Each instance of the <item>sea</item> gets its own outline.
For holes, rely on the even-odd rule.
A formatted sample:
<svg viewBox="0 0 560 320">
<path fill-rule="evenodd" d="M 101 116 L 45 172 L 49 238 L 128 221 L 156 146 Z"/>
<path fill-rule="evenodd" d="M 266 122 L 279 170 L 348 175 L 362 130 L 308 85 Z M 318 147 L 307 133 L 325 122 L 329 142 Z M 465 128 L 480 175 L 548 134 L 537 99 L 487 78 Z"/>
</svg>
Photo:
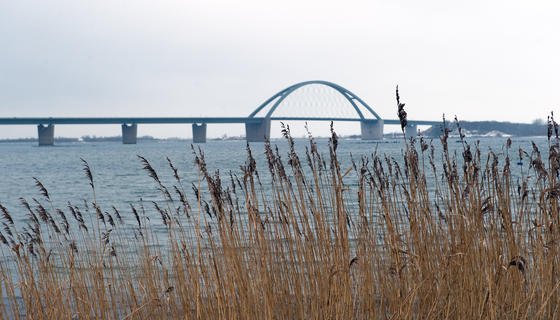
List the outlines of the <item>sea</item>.
<svg viewBox="0 0 560 320">
<path fill-rule="evenodd" d="M 146 159 L 155 170 L 161 182 L 169 188 L 176 183 L 168 162 L 168 158 L 177 169 L 190 202 L 196 204 L 195 188 L 200 191 L 202 199 L 211 200 L 195 161 L 194 151 L 203 153 L 208 171 L 212 173 L 219 172 L 224 184 L 230 184 L 230 174 L 243 177 L 241 167 L 247 163 L 248 147 L 256 161 L 264 196 L 270 195 L 270 177 L 263 143 L 248 143 L 242 140 L 212 140 L 204 144 L 193 144 L 187 140 L 147 140 L 134 145 L 124 145 L 119 142 L 60 142 L 53 146 L 40 147 L 30 142 L 0 142 L 0 204 L 6 208 L 20 231 L 29 223 L 28 211 L 22 204 L 22 198 L 35 208 L 37 203 L 42 203 L 51 213 L 59 209 L 68 213 L 68 205 L 78 206 L 90 224 L 97 218 L 92 208 L 92 202 L 96 202 L 103 212 L 113 212 L 113 207 L 120 211 L 123 221 L 111 235 L 124 241 L 117 242 L 114 247 L 119 253 L 135 254 L 135 247 L 129 245 L 131 241 L 138 241 L 136 222 L 130 206 L 145 207 L 145 217 L 150 220 L 152 239 L 149 246 L 158 248 L 165 257 L 169 230 L 161 223 L 160 214 L 153 207 L 158 203 L 164 208 L 165 198 L 153 179 L 144 168 L 140 156 Z M 382 141 L 366 141 L 342 138 L 338 140 L 337 155 L 342 170 L 349 173 L 343 178 L 347 189 L 346 204 L 351 216 L 357 205 L 357 174 L 352 172 L 353 162 L 358 163 L 365 157 L 371 159 L 374 154 L 385 156 L 401 163 L 406 145 L 403 139 L 386 139 Z M 529 159 L 518 162 L 518 148 L 531 153 L 533 141 L 541 151 L 543 160 L 547 159 L 549 142 L 546 137 L 512 138 L 511 148 L 506 149 L 507 137 L 467 137 L 467 142 L 473 145 L 477 142 L 484 158 L 491 151 L 499 156 L 499 165 L 503 166 L 506 153 L 510 154 L 513 179 L 529 167 Z M 6 246 L 0 244 L 0 261 L 6 268 L 15 270 L 14 257 Z M 271 144 L 287 163 L 289 146 L 285 139 L 272 139 Z M 295 148 L 305 168 L 306 164 L 305 150 L 309 147 L 309 139 L 295 139 Z M 463 144 L 454 136 L 449 139 L 449 152 L 461 159 Z M 325 138 L 316 138 L 318 149 L 326 160 L 329 156 L 329 140 Z M 436 166 L 441 167 L 441 144 L 438 138 L 431 141 L 435 150 Z M 94 193 L 84 170 L 84 160 L 88 163 L 91 170 L 95 188 Z M 47 189 L 49 201 L 37 186 L 37 180 Z M 17 272 L 12 272 L 12 281 L 17 283 L 19 279 Z M 15 296 L 20 300 L 20 291 L 16 288 Z M 7 297 L 3 293 L 2 298 L 6 304 Z M 434 176 L 427 182 L 434 184 Z M 191 228 L 190 237 L 196 238 Z M 0 218 L 2 225 L 8 222 Z M 3 226 L 0 233 L 7 232 Z M 419 150 L 419 141 L 415 145 Z"/>
<path fill-rule="evenodd" d="M 12 142 L 0 143 L 0 204 L 7 208 L 17 223 L 25 223 L 27 211 L 21 204 L 21 199 L 26 199 L 30 204 L 35 199 L 44 202 L 45 198 L 38 189 L 36 179 L 42 183 L 48 191 L 53 208 L 65 209 L 69 203 L 80 206 L 93 201 L 94 194 L 84 171 L 84 159 L 90 165 L 95 187 L 95 199 L 107 212 L 113 206 L 122 212 L 130 212 L 130 204 L 159 202 L 164 200 L 162 194 L 144 168 L 139 156 L 148 160 L 164 184 L 170 186 L 174 184 L 173 171 L 169 168 L 168 158 L 177 169 L 190 199 L 194 197 L 193 185 L 204 192 L 205 184 L 194 161 L 193 149 L 204 153 L 209 173 L 219 171 L 225 181 L 229 181 L 229 174 L 242 175 L 240 167 L 246 164 L 248 146 L 257 162 L 257 166 L 265 189 L 269 178 L 263 143 L 253 143 L 249 145 L 243 140 L 211 140 L 204 144 L 193 144 L 187 140 L 142 141 L 134 145 L 124 145 L 119 142 L 68 142 L 42 148 L 31 142 Z M 372 154 L 386 155 L 402 162 L 405 143 L 402 138 L 379 141 L 367 141 L 341 138 L 338 142 L 337 155 L 344 171 L 352 166 L 352 160 L 358 163 L 364 155 L 371 158 Z M 466 141 L 472 145 L 478 141 L 483 157 L 491 150 L 500 156 L 501 166 L 506 152 L 510 154 L 514 176 L 523 166 L 526 170 L 529 165 L 528 158 L 519 163 L 518 156 L 519 147 L 531 154 L 533 141 L 541 150 L 545 161 L 549 142 L 546 137 L 512 138 L 512 145 L 509 151 L 505 148 L 508 137 L 467 137 Z M 286 160 L 289 151 L 287 140 L 283 139 L 272 139 L 271 144 L 278 147 L 280 155 Z M 309 145 L 309 139 L 295 139 L 295 145 L 301 159 L 305 162 L 305 150 Z M 458 138 L 450 137 L 449 142 L 450 151 L 460 158 L 463 147 Z M 319 152 L 329 157 L 328 138 L 316 138 Z M 436 159 L 441 159 L 441 143 L 437 137 L 432 142 L 435 148 Z M 349 174 L 344 181 L 351 187 L 357 183 L 355 174 Z M 132 215 L 122 215 L 132 223 Z"/>
</svg>

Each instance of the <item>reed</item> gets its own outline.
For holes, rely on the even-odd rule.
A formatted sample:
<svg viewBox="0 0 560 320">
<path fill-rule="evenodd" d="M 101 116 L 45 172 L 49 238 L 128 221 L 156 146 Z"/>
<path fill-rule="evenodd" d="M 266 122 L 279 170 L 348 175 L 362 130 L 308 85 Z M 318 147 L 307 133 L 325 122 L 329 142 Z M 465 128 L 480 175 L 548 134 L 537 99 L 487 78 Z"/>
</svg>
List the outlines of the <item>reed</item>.
<svg viewBox="0 0 560 320">
<path fill-rule="evenodd" d="M 0 238 L 3 246 L 0 318 L 71 319 L 99 318 L 112 319 L 192 318 L 201 319 L 361 319 L 446 318 L 463 319 L 558 318 L 560 280 L 558 242 L 560 238 L 559 196 L 560 150 L 557 125 L 551 117 L 549 133 L 549 157 L 545 161 L 535 143 L 531 151 L 513 151 L 508 140 L 502 154 L 481 151 L 477 143 L 468 144 L 457 120 L 463 153 L 449 152 L 447 122 L 441 140 L 441 154 L 425 138 L 405 142 L 401 160 L 375 153 L 352 161 L 351 168 L 342 168 L 337 154 L 338 138 L 333 130 L 325 155 L 310 134 L 305 154 L 297 153 L 287 125 L 282 130 L 290 151 L 285 155 L 267 141 L 263 147 L 267 170 L 259 171 L 252 149 L 247 146 L 247 159 L 238 172 L 223 174 L 208 167 L 202 149 L 191 149 L 200 177 L 188 190 L 177 167 L 167 158 L 175 183 L 166 186 L 146 157 L 139 160 L 161 194 L 161 202 L 131 204 L 127 212 L 111 207 L 107 211 L 95 198 L 94 169 L 83 159 L 85 178 L 92 188 L 92 199 L 78 205 L 69 202 L 67 208 L 55 208 L 46 187 L 36 178 L 41 199 L 20 199 L 28 218 L 24 225 L 17 225 L 8 209 L 0 204 L 2 227 Z M 530 164 L 517 176 L 511 173 L 511 157 Z M 406 125 L 405 105 L 398 101 L 399 115 Z M 358 181 L 358 186 L 348 187 L 350 177 Z M 167 235 L 163 237 L 155 231 L 163 226 Z"/>
</svg>

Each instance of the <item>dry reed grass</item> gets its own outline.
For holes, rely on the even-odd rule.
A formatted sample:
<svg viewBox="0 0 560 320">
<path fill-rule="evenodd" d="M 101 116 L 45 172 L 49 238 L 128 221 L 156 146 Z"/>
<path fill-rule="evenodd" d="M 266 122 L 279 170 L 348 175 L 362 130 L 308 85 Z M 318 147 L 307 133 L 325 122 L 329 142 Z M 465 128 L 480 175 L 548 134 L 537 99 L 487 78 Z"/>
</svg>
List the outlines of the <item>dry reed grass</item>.
<svg viewBox="0 0 560 320">
<path fill-rule="evenodd" d="M 441 138 L 443 152 L 438 155 L 425 139 L 407 141 L 402 161 L 376 154 L 353 162 L 351 169 L 341 168 L 337 155 L 338 139 L 333 129 L 327 156 L 322 155 L 311 135 L 304 161 L 296 151 L 287 126 L 282 130 L 289 148 L 286 160 L 270 143 L 264 143 L 268 172 L 259 172 L 250 147 L 240 175 L 211 173 L 201 149 L 192 151 L 201 176 L 199 182 L 191 186 L 195 200 L 191 202 L 177 168 L 167 159 L 176 183 L 166 187 L 146 158 L 139 159 L 166 201 L 160 203 L 132 205 L 128 214 L 134 217 L 133 235 L 121 232 L 124 213 L 114 207 L 106 212 L 95 198 L 94 173 L 84 159 L 84 172 L 92 190 L 92 201 L 79 206 L 68 202 L 67 208 L 54 208 L 46 187 L 35 179 L 42 199 L 20 200 L 28 215 L 26 226 L 17 226 L 7 208 L 0 206 L 3 228 L 0 233 L 5 252 L 0 268 L 2 303 L 0 307 L 0 318 L 69 319 L 141 319 L 166 318 L 227 319 L 446 319 L 558 318 L 560 280 L 558 242 L 560 235 L 559 196 L 560 151 L 557 122 L 549 120 L 549 158 L 544 161 L 536 144 L 530 153 L 519 149 L 518 159 L 530 163 L 517 180 L 509 170 L 514 153 L 509 141 L 502 156 L 490 151 L 483 156 L 477 144 L 468 144 L 458 122 L 463 154 L 449 153 L 447 126 Z M 154 229 L 160 223 L 149 220 L 147 211 L 157 212 L 167 232 L 166 240 L 159 244 Z M 358 178 L 358 186 L 353 190 L 344 183 L 350 174 Z M 406 112 L 399 100 L 399 115 L 406 125 Z M 260 175 L 269 174 L 270 186 L 264 188 Z M 351 209 L 350 203 L 357 203 L 357 209 Z"/>
</svg>

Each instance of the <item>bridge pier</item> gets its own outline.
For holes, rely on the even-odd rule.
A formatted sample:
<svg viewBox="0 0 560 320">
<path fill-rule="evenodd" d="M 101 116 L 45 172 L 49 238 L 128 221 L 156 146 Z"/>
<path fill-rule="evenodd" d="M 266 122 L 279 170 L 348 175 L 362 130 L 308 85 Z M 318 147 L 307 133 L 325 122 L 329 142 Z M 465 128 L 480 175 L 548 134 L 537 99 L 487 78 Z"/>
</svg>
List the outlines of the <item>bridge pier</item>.
<svg viewBox="0 0 560 320">
<path fill-rule="evenodd" d="M 38 128 L 38 145 L 41 146 L 50 146 L 54 145 L 54 126 L 53 124 L 45 125 L 39 124 L 37 128 Z"/>
<path fill-rule="evenodd" d="M 270 126 L 271 122 L 270 118 L 259 119 L 259 122 L 246 122 L 245 124 L 246 134 L 246 138 L 247 142 L 264 142 L 265 140 L 270 138 Z"/>
<path fill-rule="evenodd" d="M 192 125 L 192 129 L 193 143 L 206 143 L 206 139 L 207 125 L 206 123 L 196 124 L 198 123 L 193 123 Z"/>
<path fill-rule="evenodd" d="M 128 125 L 126 124 L 122 124 L 122 140 L 123 144 L 136 144 L 137 142 L 137 124 L 132 124 Z"/>
<path fill-rule="evenodd" d="M 405 137 L 408 141 L 411 138 L 416 138 L 418 135 L 418 126 L 415 124 L 407 124 L 407 125 L 405 128 Z"/>
<path fill-rule="evenodd" d="M 383 140 L 384 121 L 381 119 L 377 119 L 375 120 L 364 120 L 360 121 L 361 133 L 361 140 Z"/>
</svg>

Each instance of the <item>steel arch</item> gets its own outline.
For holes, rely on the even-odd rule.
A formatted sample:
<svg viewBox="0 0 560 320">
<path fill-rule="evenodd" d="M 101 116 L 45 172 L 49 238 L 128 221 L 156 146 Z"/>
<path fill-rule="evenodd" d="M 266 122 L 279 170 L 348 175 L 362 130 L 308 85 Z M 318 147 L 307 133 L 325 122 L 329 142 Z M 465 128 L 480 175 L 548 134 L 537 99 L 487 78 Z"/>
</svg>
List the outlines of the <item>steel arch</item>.
<svg viewBox="0 0 560 320">
<path fill-rule="evenodd" d="M 325 85 L 332 88 L 338 92 L 350 103 L 357 113 L 360 119 L 367 120 L 367 119 L 357 105 L 355 100 L 365 107 L 376 119 L 381 120 L 381 118 L 371 107 L 355 94 L 341 86 L 331 82 L 320 80 L 312 80 L 310 81 L 301 82 L 288 87 L 272 96 L 264 102 L 249 115 L 248 118 L 254 118 L 256 114 L 266 107 L 273 101 L 278 98 L 278 99 L 272 106 L 265 116 L 265 118 L 270 118 L 279 105 L 291 94 L 298 89 L 304 86 L 315 84 Z"/>
</svg>

